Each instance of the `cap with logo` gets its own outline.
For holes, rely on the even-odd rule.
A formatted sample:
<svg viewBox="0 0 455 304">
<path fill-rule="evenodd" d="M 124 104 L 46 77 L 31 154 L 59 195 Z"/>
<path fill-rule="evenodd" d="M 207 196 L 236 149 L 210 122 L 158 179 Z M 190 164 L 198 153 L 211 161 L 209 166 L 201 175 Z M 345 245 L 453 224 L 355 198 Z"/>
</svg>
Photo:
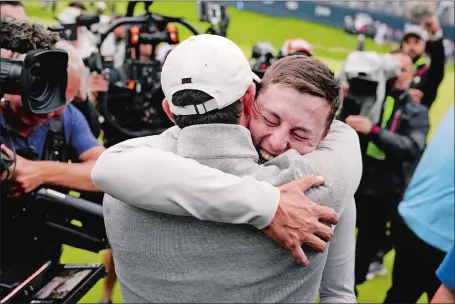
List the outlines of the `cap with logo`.
<svg viewBox="0 0 455 304">
<path fill-rule="evenodd" d="M 404 40 L 409 36 L 415 36 L 425 41 L 428 41 L 429 37 L 428 32 L 420 26 L 411 24 L 406 24 L 404 30 L 403 40 Z"/>
<path fill-rule="evenodd" d="M 248 61 L 241 49 L 229 39 L 216 35 L 203 34 L 201 35 L 193 36 L 182 42 L 169 53 L 162 67 L 161 80 L 162 89 L 173 114 L 180 115 L 189 115 L 202 114 L 231 105 L 244 95 L 253 81 L 253 75 Z M 183 90 L 198 90 L 204 92 L 213 98 L 201 104 L 184 106 L 175 106 L 172 102 L 173 94 Z"/>
</svg>

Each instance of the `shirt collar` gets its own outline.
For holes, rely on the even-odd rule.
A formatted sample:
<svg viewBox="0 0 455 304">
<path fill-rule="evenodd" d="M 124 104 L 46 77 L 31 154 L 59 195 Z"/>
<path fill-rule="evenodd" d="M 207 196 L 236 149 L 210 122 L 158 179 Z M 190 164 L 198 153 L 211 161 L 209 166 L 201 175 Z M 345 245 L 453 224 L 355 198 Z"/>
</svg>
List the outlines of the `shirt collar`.
<svg viewBox="0 0 455 304">
<path fill-rule="evenodd" d="M 246 128 L 240 125 L 224 124 L 208 124 L 206 125 L 196 125 L 183 128 L 179 133 L 177 147 L 177 155 L 188 158 L 197 159 L 220 158 L 244 158 L 253 160 L 254 162 L 258 162 L 258 154 L 253 144 L 250 131 Z"/>
</svg>

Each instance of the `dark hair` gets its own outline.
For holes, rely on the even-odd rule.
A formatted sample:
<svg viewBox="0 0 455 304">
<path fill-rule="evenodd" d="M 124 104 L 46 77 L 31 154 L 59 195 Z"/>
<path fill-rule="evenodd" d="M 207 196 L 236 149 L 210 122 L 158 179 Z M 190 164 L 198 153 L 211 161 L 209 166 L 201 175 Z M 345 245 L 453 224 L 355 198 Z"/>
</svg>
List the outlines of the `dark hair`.
<svg viewBox="0 0 455 304">
<path fill-rule="evenodd" d="M 86 11 L 86 7 L 83 3 L 79 2 L 73 2 L 69 3 L 68 7 L 72 7 L 77 8 L 83 11 Z"/>
<path fill-rule="evenodd" d="M 8 17 L 2 17 L 0 20 L 0 47 L 18 53 L 25 54 L 33 50 L 40 49 L 52 49 L 55 47 L 55 43 L 59 40 L 58 34 L 50 32 L 41 24 L 25 20 L 19 20 Z"/>
<path fill-rule="evenodd" d="M 175 122 L 181 129 L 189 126 L 201 124 L 239 124 L 240 119 L 242 112 L 242 104 L 239 100 L 222 109 L 215 110 L 199 115 L 200 114 L 192 115 L 174 115 Z M 175 93 L 172 97 L 172 103 L 176 106 L 184 106 L 201 104 L 213 98 L 213 97 L 206 93 L 198 90 L 183 90 Z"/>
<path fill-rule="evenodd" d="M 1 1 L 0 3 L 0 7 L 2 5 L 8 5 L 16 7 L 20 7 L 19 6 L 24 8 L 24 6 L 22 2 L 20 1 Z"/>
<path fill-rule="evenodd" d="M 284 85 L 296 90 L 301 93 L 307 94 L 323 98 L 327 101 L 331 108 L 330 112 L 327 118 L 326 125 L 328 130 L 340 106 L 342 99 L 340 84 L 339 79 L 335 77 L 334 73 L 326 65 L 316 58 L 302 55 L 294 55 L 285 57 L 274 62 L 266 72 L 263 78 L 258 92 L 258 96 L 263 92 L 271 85 L 275 84 Z"/>
</svg>

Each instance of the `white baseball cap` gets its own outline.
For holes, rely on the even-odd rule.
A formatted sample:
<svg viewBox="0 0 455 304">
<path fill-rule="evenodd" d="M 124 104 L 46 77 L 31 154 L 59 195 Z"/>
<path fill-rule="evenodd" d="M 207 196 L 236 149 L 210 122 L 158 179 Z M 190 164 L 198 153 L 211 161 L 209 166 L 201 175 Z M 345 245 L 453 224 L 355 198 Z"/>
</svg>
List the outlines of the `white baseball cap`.
<svg viewBox="0 0 455 304">
<path fill-rule="evenodd" d="M 231 105 L 244 95 L 253 81 L 254 76 L 248 61 L 241 49 L 229 39 L 216 35 L 204 34 L 193 36 L 182 42 L 169 53 L 162 67 L 161 80 L 162 89 L 172 112 L 177 115 L 189 115 L 202 114 Z M 172 100 L 174 93 L 187 89 L 202 91 L 214 98 L 202 104 L 181 107 L 173 105 Z"/>
<path fill-rule="evenodd" d="M 428 41 L 429 40 L 429 36 L 427 31 L 421 27 L 417 25 L 409 24 L 405 24 L 403 39 L 404 40 L 409 36 L 414 36 L 418 37 L 424 41 Z"/>
</svg>

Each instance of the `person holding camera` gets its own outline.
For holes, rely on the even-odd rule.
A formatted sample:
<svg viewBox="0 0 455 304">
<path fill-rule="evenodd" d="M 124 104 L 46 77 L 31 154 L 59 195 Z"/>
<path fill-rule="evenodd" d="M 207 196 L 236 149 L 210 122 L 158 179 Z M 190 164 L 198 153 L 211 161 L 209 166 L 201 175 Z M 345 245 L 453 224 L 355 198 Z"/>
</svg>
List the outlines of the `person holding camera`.
<svg viewBox="0 0 455 304">
<path fill-rule="evenodd" d="M 83 115 L 71 104 L 67 104 L 56 111 L 46 114 L 33 114 L 25 108 L 20 95 L 4 94 L 1 104 L 0 131 L 1 151 L 14 162 L 1 177 L 2 201 L 2 261 L 2 283 L 11 283 L 19 282 L 27 277 L 48 260 L 56 262 L 60 259 L 62 244 L 55 241 L 52 235 L 41 234 L 37 238 L 35 229 L 27 217 L 19 216 L 18 206 L 31 200 L 34 191 L 45 185 L 51 188 L 73 189 L 77 191 L 99 191 L 91 181 L 90 173 L 95 161 L 105 149 L 99 143 L 93 135 Z M 0 27 L 1 58 L 20 59 L 22 55 L 37 49 L 49 50 L 57 48 L 58 37 L 39 24 L 7 18 L 1 18 Z M 71 101 L 78 92 L 80 78 L 71 56 L 69 56 L 68 71 L 68 86 L 66 92 L 66 100 Z M 60 151 L 55 145 L 54 129 L 63 126 L 63 144 Z M 59 161 L 59 157 L 68 158 L 74 154 L 75 158 L 72 163 Z"/>
<path fill-rule="evenodd" d="M 99 115 L 92 102 L 94 98 L 92 93 L 87 89 L 84 81 L 80 81 L 80 75 L 82 75 L 86 72 L 80 69 L 80 60 L 75 58 L 79 57 L 79 55 L 72 45 L 68 42 L 59 41 L 59 48 L 68 52 L 73 63 L 76 67 L 74 78 L 69 78 L 74 80 L 76 76 L 80 85 L 79 89 L 72 86 L 72 89 L 68 88 L 68 90 L 76 90 L 69 95 L 74 96 L 73 105 L 83 114 L 87 121 L 94 136 L 97 137 L 101 134 L 101 125 L 99 121 Z M 23 5 L 21 1 L 5 1 L 0 3 L 0 12 L 2 17 L 5 16 L 20 20 L 26 20 L 28 19 Z M 91 76 L 89 82 L 89 88 L 95 93 L 100 91 L 107 90 L 107 84 L 95 76 Z M 71 81 L 69 85 L 71 87 Z"/>
<path fill-rule="evenodd" d="M 406 25 L 404 35 L 401 44 L 401 50 L 410 54 L 413 60 L 413 67 L 414 76 L 409 91 L 414 101 L 430 108 L 437 96 L 438 89 L 444 77 L 445 61 L 446 56 L 443 41 L 443 33 L 437 16 L 433 14 L 428 13 L 428 17 L 424 18 L 420 26 L 414 25 Z"/>
<path fill-rule="evenodd" d="M 399 65 L 399 71 L 397 76 L 387 81 L 386 86 L 385 99 L 381 103 L 380 118 L 378 123 L 374 124 L 370 118 L 364 115 L 347 115 L 345 122 L 358 132 L 362 150 L 364 168 L 360 185 L 355 195 L 358 216 L 357 221 L 358 231 L 356 249 L 356 285 L 363 283 L 366 279 L 370 264 L 376 253 L 382 248 L 386 234 L 386 224 L 389 218 L 389 214 L 394 213 L 401 198 L 406 179 L 403 171 L 406 163 L 414 162 L 422 152 L 425 146 L 429 125 L 428 110 L 425 106 L 417 104 L 413 101 L 408 91 L 413 76 L 412 59 L 406 52 L 395 52 L 387 60 L 392 60 Z M 344 86 L 345 100 L 343 106 L 347 108 L 351 92 L 349 86 L 346 82 Z"/>
</svg>

